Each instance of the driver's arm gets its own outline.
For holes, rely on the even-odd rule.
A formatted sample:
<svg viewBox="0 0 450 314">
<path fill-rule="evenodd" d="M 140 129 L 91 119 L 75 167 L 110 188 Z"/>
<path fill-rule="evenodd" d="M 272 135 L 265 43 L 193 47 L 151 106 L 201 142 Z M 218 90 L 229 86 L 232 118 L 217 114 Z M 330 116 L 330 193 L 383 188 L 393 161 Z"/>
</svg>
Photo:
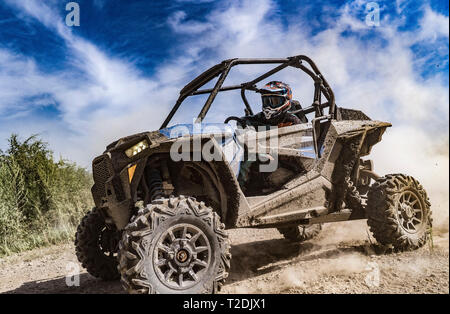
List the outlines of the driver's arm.
<svg viewBox="0 0 450 314">
<path fill-rule="evenodd" d="M 268 123 L 264 123 L 264 117 L 262 112 L 261 112 L 254 115 L 241 117 L 241 119 L 245 121 L 248 126 L 254 126 L 252 127 L 263 126 L 267 124 Z"/>
</svg>

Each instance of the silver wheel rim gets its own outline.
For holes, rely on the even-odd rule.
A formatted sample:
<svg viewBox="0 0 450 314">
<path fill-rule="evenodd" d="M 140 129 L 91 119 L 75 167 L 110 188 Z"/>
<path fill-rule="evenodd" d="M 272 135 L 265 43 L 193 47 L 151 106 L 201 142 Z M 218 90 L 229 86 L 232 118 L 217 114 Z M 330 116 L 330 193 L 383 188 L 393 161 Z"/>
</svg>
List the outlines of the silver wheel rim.
<svg viewBox="0 0 450 314">
<path fill-rule="evenodd" d="M 200 282 L 210 265 L 211 257 L 211 246 L 209 240 L 202 230 L 191 224 L 178 224 L 171 227 L 160 236 L 154 250 L 153 259 L 153 265 L 156 273 L 160 281 L 170 288 L 180 290 L 187 289 Z"/>
<path fill-rule="evenodd" d="M 424 214 L 423 207 L 422 203 L 419 198 L 414 192 L 408 190 L 401 193 L 398 199 L 397 206 L 397 214 L 398 220 L 400 224 L 405 231 L 409 233 L 417 233 L 422 228 L 424 221 Z"/>
</svg>

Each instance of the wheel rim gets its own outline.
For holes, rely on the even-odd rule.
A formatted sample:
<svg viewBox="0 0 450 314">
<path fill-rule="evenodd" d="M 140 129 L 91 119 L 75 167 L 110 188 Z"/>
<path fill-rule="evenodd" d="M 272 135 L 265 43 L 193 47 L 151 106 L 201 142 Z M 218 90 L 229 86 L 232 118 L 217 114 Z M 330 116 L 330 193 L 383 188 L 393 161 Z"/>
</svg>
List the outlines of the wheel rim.
<svg viewBox="0 0 450 314">
<path fill-rule="evenodd" d="M 117 256 L 118 248 L 118 244 L 120 240 L 120 233 L 114 230 L 111 230 L 105 227 L 100 233 L 99 238 L 99 245 L 100 249 L 105 256 L 110 257 L 115 257 Z"/>
<path fill-rule="evenodd" d="M 178 224 L 171 227 L 163 233 L 156 244 L 153 256 L 153 263 L 156 274 L 162 283 L 171 288 L 180 290 L 189 288 L 200 282 L 210 265 L 211 257 L 211 246 L 207 237 L 204 232 L 195 226 L 188 224 Z"/>
<path fill-rule="evenodd" d="M 417 195 L 413 192 L 408 190 L 401 193 L 398 200 L 397 210 L 397 214 L 398 218 L 400 224 L 404 230 L 410 233 L 416 233 L 420 230 L 423 225 L 423 220 L 424 216 L 422 203 Z"/>
</svg>

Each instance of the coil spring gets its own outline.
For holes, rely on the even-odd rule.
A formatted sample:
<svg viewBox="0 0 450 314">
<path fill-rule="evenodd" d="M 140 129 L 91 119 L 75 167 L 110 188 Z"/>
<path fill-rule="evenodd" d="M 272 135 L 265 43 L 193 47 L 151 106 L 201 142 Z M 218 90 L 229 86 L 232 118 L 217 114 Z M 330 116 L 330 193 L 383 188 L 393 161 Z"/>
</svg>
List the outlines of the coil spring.
<svg viewBox="0 0 450 314">
<path fill-rule="evenodd" d="M 148 184 L 150 197 L 150 201 L 164 197 L 162 181 L 160 173 L 157 169 L 154 168 L 150 170 L 148 177 Z"/>
</svg>

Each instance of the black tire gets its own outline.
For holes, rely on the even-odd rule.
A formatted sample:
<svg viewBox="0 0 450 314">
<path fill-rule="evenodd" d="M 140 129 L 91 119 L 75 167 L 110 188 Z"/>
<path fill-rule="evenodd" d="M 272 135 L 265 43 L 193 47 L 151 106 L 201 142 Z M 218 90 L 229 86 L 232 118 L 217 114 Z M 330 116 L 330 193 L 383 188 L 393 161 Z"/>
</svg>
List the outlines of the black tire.
<svg viewBox="0 0 450 314">
<path fill-rule="evenodd" d="M 279 232 L 287 239 L 294 242 L 301 242 L 312 239 L 313 238 L 317 236 L 320 232 L 322 228 L 322 224 L 315 224 L 313 225 L 301 225 L 293 227 L 279 228 L 278 229 Z"/>
<path fill-rule="evenodd" d="M 139 210 L 125 229 L 119 247 L 119 269 L 123 286 L 130 293 L 214 293 L 219 290 L 228 275 L 231 257 L 228 237 L 218 215 L 210 208 L 190 197 L 179 196 L 155 200 L 145 208 Z"/>
<path fill-rule="evenodd" d="M 384 245 L 391 245 L 397 250 L 411 250 L 419 248 L 425 244 L 432 224 L 430 203 L 426 192 L 420 183 L 413 177 L 401 174 L 391 174 L 379 179 L 370 187 L 366 209 L 368 218 L 368 224 L 372 233 L 378 242 Z"/>
<path fill-rule="evenodd" d="M 118 243 L 120 238 L 120 233 L 115 230 L 111 230 L 107 228 L 102 217 L 96 208 L 94 208 L 85 215 L 78 227 L 75 237 L 75 243 L 76 255 L 81 264 L 92 276 L 106 280 L 114 280 L 120 277 L 117 268 L 118 263 L 117 258 Z"/>
</svg>

